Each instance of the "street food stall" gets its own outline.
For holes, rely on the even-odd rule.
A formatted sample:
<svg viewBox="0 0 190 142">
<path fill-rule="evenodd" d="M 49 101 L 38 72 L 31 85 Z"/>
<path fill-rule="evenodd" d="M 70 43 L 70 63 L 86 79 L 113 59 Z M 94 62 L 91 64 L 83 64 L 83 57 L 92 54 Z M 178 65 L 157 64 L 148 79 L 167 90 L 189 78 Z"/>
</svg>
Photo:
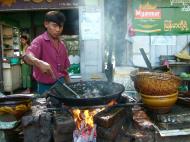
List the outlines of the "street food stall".
<svg viewBox="0 0 190 142">
<path fill-rule="evenodd" d="M 147 142 L 166 141 L 164 142 L 179 141 L 188 142 L 190 138 L 189 83 L 189 33 L 190 33 L 188 1 L 174 1 L 168 0 L 162 1 L 140 0 L 129 0 L 125 1 L 121 0 L 94 0 L 90 1 L 86 0 L 80 1 L 76 0 L 50 1 L 43 0 L 19 1 L 0 2 L 0 20 L 3 26 L 12 24 L 13 28 L 18 27 L 21 31 L 30 33 L 32 39 L 42 31 L 42 25 L 43 19 L 40 17 L 49 9 L 61 10 L 66 16 L 69 22 L 65 24 L 65 29 L 61 39 L 65 41 L 68 49 L 70 62 L 74 65 L 69 69 L 73 83 L 65 84 L 58 82 L 54 85 L 42 95 L 34 94 L 27 95 L 23 94 L 2 95 L 0 98 L 0 127 L 2 136 L 4 135 L 6 142 L 13 141 L 36 142 L 52 142 L 70 141 L 79 142 L 115 142 L 138 141 Z M 3 56 L 13 57 L 6 52 L 14 51 L 14 48 L 9 51 L 4 45 L 5 41 L 10 43 L 9 36 L 3 38 L 1 33 L 1 47 Z M 8 79 L 2 76 L 3 86 Z M 17 17 L 21 17 L 22 21 L 17 21 Z M 16 79 L 16 74 L 15 78 L 11 77 L 11 80 Z M 2 68 L 3 73 L 6 68 Z M 6 62 L 8 65 L 11 61 Z"/>
<path fill-rule="evenodd" d="M 43 17 L 45 13 L 49 10 L 58 10 L 62 11 L 65 15 L 67 20 L 64 26 L 63 34 L 61 38 L 64 42 L 68 50 L 71 66 L 69 69 L 70 76 L 74 78 L 86 76 L 82 74 L 97 74 L 97 76 L 101 76 L 101 74 L 104 70 L 103 59 L 104 58 L 103 53 L 103 33 L 100 33 L 101 29 L 103 29 L 101 25 L 103 24 L 102 19 L 103 17 L 101 13 L 101 3 L 95 2 L 89 2 L 74 0 L 68 2 L 67 0 L 61 1 L 42 1 L 44 0 L 38 2 L 34 1 L 20 1 L 0 2 L 0 19 L 2 27 L 1 38 L 2 58 L 2 71 L 1 75 L 2 77 L 1 81 L 2 91 L 9 92 L 12 94 L 12 92 L 21 87 L 20 76 L 20 61 L 19 54 L 20 50 L 19 45 L 20 47 L 19 39 L 20 35 L 25 34 L 29 36 L 31 40 L 38 35 L 44 30 L 43 23 Z M 12 66 L 19 68 L 16 70 L 18 78 L 15 82 L 12 77 L 8 81 L 2 78 L 6 78 L 9 76 L 13 76 Z M 2 35 L 4 30 L 7 34 L 8 29 L 13 33 L 7 36 Z M 94 57 L 89 55 L 92 54 L 91 48 L 94 48 L 93 53 Z M 16 37 L 14 28 L 18 29 Z M 96 30 L 94 30 L 93 26 L 97 26 Z M 9 69 L 7 65 L 11 65 Z M 14 60 L 14 63 L 9 63 Z"/>
</svg>

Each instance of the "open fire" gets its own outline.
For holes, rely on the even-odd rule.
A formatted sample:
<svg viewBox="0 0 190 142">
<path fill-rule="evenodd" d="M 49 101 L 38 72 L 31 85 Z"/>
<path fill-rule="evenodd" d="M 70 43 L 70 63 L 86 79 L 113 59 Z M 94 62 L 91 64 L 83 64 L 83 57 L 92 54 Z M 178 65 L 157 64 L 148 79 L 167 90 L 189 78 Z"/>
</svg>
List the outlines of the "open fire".
<svg viewBox="0 0 190 142">
<path fill-rule="evenodd" d="M 96 126 L 93 121 L 93 116 L 99 112 L 100 110 L 95 109 L 93 110 L 82 110 L 76 109 L 72 111 L 73 113 L 74 120 L 76 124 L 77 127 L 76 128 L 73 133 L 74 142 L 96 142 Z"/>
<path fill-rule="evenodd" d="M 73 133 L 73 136 L 74 142 L 96 142 L 96 124 L 94 124 L 94 120 L 93 119 L 95 115 L 105 109 L 106 108 L 98 108 L 96 109 L 90 109 L 86 110 L 74 109 L 72 111 L 74 120 L 76 124 L 76 128 Z M 115 100 L 112 100 L 107 106 L 109 107 L 117 103 Z"/>
</svg>

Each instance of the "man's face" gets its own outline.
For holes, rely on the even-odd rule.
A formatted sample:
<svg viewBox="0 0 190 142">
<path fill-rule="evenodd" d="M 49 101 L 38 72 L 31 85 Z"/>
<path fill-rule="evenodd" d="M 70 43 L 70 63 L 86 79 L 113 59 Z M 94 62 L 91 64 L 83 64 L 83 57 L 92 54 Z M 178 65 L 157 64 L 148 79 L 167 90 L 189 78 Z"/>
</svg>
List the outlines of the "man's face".
<svg viewBox="0 0 190 142">
<path fill-rule="evenodd" d="M 44 25 L 47 30 L 47 31 L 52 37 L 52 38 L 56 39 L 59 38 L 59 37 L 61 34 L 63 30 L 63 26 L 60 26 L 54 22 L 44 22 Z"/>
</svg>

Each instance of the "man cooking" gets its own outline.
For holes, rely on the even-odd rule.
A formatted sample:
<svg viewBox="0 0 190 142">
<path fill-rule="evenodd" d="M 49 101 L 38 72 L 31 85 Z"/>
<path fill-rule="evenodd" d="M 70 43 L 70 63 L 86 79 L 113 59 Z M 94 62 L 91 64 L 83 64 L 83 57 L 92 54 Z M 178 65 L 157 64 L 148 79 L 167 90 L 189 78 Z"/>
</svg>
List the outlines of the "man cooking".
<svg viewBox="0 0 190 142">
<path fill-rule="evenodd" d="M 37 82 L 37 92 L 40 94 L 44 93 L 47 90 L 53 85 L 56 83 L 56 80 L 62 78 L 66 83 L 70 83 L 70 78 L 67 69 L 70 65 L 70 62 L 69 62 L 67 50 L 64 43 L 59 38 L 62 33 L 64 25 L 65 19 L 65 18 L 64 14 L 58 11 L 50 11 L 45 14 L 45 16 L 44 25 L 46 29 L 46 31 L 42 34 L 37 37 L 32 41 L 30 46 L 28 47 L 24 56 L 23 55 L 23 60 L 28 64 L 33 65 L 33 75 L 35 79 Z"/>
</svg>

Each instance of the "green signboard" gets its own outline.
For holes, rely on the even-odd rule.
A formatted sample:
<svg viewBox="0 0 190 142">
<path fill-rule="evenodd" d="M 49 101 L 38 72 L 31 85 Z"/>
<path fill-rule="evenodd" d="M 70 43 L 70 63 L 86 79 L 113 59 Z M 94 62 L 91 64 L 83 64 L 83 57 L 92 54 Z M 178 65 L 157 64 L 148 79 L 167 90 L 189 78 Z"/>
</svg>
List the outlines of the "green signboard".
<svg viewBox="0 0 190 142">
<path fill-rule="evenodd" d="M 132 12 L 133 16 L 133 29 L 137 36 L 138 35 L 172 35 L 185 34 L 189 34 L 190 32 L 190 0 L 133 0 L 133 8 Z"/>
</svg>

